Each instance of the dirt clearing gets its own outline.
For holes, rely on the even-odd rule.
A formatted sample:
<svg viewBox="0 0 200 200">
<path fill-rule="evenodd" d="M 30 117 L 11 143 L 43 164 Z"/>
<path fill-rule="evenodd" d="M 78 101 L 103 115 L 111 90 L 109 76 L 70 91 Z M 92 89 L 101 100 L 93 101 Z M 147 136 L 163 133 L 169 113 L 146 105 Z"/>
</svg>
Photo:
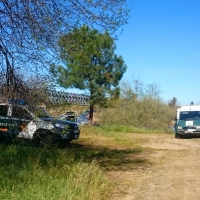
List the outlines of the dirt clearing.
<svg viewBox="0 0 200 200">
<path fill-rule="evenodd" d="M 199 200 L 200 198 L 200 138 L 184 139 L 175 139 L 173 134 L 130 134 L 130 138 L 143 138 L 145 142 L 142 143 L 141 146 L 146 148 L 150 148 L 150 152 L 148 158 L 152 164 L 149 167 L 127 171 L 109 172 L 109 176 L 115 180 L 116 184 L 116 192 L 113 196 L 113 200 Z"/>
</svg>

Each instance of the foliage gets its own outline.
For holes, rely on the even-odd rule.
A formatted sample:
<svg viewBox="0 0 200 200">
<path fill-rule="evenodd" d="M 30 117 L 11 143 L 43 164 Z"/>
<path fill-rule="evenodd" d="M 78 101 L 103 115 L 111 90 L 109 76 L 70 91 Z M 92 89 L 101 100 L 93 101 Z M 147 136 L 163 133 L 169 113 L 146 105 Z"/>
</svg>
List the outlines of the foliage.
<svg viewBox="0 0 200 200">
<path fill-rule="evenodd" d="M 176 107 L 177 105 L 177 99 L 178 98 L 174 97 L 169 101 L 168 105 L 171 107 Z"/>
<path fill-rule="evenodd" d="M 111 34 L 127 23 L 128 13 L 129 11 L 124 1 L 117 1 L 107 0 L 103 1 L 94 0 L 90 1 L 86 0 L 74 0 L 70 1 L 58 0 L 5 0 L 0 0 L 0 11 L 1 15 L 0 22 L 1 26 L 0 47 L 0 67 L 0 77 L 1 81 L 0 84 L 7 95 L 11 98 L 10 96 L 13 95 L 13 91 L 18 90 L 22 93 L 22 91 L 27 92 L 28 87 L 25 82 L 30 76 L 36 73 L 44 74 L 49 72 L 46 68 L 51 62 L 57 58 L 57 42 L 60 34 L 70 32 L 73 28 L 78 27 L 83 24 L 89 24 L 98 30 L 108 30 Z M 27 77 L 24 79 L 20 76 L 22 75 Z"/>
<path fill-rule="evenodd" d="M 102 109 L 99 117 L 102 123 L 106 125 L 115 125 L 130 126 L 144 128 L 150 131 L 155 129 L 167 131 L 169 126 L 172 126 L 174 116 L 176 116 L 176 108 L 166 105 L 159 96 L 160 92 L 158 88 L 155 84 L 150 84 L 145 86 L 144 84 L 138 84 L 139 80 L 136 81 L 137 85 L 132 86 L 128 83 L 123 83 L 121 91 L 123 92 L 120 100 L 112 102 L 112 107 L 106 109 Z M 133 90 L 136 86 L 137 90 Z M 140 85 L 140 87 L 137 86 Z"/>
<path fill-rule="evenodd" d="M 190 105 L 194 105 L 194 102 L 192 101 L 191 100 Z"/>
<path fill-rule="evenodd" d="M 106 96 L 109 94 L 113 96 L 118 96 L 119 90 L 118 86 L 121 79 L 126 69 L 126 66 L 121 56 L 117 56 L 114 52 L 116 48 L 113 38 L 107 32 L 103 33 L 99 33 L 97 30 L 91 29 L 85 25 L 79 29 L 75 29 L 68 34 L 61 36 L 59 41 L 60 49 L 60 55 L 66 66 L 57 65 L 52 65 L 51 69 L 51 73 L 57 78 L 57 82 L 63 87 L 68 88 L 68 87 L 77 88 L 81 90 L 88 90 L 90 97 L 90 106 L 93 110 L 93 106 L 97 104 L 104 105 L 106 100 Z"/>
</svg>

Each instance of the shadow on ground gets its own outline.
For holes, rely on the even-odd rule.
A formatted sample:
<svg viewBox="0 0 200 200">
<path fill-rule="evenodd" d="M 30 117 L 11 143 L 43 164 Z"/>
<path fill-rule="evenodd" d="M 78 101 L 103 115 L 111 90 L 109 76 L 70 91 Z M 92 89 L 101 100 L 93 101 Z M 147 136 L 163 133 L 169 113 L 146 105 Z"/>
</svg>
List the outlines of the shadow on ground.
<svg viewBox="0 0 200 200">
<path fill-rule="evenodd" d="M 80 159 L 86 162 L 90 162 L 95 161 L 99 164 L 100 167 L 106 170 L 127 170 L 136 169 L 139 167 L 146 167 L 150 165 L 151 163 L 148 158 L 148 149 L 140 147 L 136 147 L 132 149 L 119 149 L 109 148 L 97 146 L 85 145 L 73 143 L 70 143 L 66 148 L 69 152 L 70 150 L 73 155 L 75 160 L 80 160 Z"/>
<path fill-rule="evenodd" d="M 131 170 L 136 169 L 139 167 L 145 168 L 149 166 L 151 163 L 148 158 L 149 150 L 150 149 L 139 147 L 134 147 L 131 149 L 124 149 L 110 148 L 92 145 L 87 145 L 76 143 L 70 143 L 66 145 L 57 145 L 38 147 L 33 146 L 33 148 L 40 148 L 44 150 L 44 148 L 48 148 L 48 151 L 54 152 L 56 150 L 60 150 L 66 152 L 66 156 L 70 155 L 70 159 L 77 161 L 81 160 L 81 161 L 90 163 L 95 161 L 100 167 L 107 171 L 114 170 Z M 32 146 L 32 144 L 28 141 L 15 141 L 17 140 L 10 142 L 4 141 L 0 143 L 3 145 L 17 145 L 25 147 L 26 146 Z"/>
</svg>

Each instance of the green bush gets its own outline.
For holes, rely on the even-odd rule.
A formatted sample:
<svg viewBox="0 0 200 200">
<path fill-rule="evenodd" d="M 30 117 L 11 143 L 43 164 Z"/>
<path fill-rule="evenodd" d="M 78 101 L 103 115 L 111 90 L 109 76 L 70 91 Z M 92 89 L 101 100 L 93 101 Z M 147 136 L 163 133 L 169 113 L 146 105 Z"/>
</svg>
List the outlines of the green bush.
<svg viewBox="0 0 200 200">
<path fill-rule="evenodd" d="M 106 109 L 102 109 L 102 110 L 99 116 L 100 118 L 101 123 L 105 125 L 116 125 L 120 126 L 120 125 L 137 127 L 151 129 L 160 129 L 164 130 L 169 126 L 171 121 L 174 117 L 176 114 L 176 110 L 161 102 L 156 102 L 152 99 L 144 99 L 142 100 L 136 100 L 131 102 L 130 100 L 122 100 L 118 102 L 112 107 Z"/>
<path fill-rule="evenodd" d="M 117 100 L 111 102 L 111 107 L 102 109 L 99 115 L 100 120 L 103 125 L 107 125 L 112 126 L 110 125 L 125 126 L 131 126 L 139 128 L 144 128 L 148 130 L 160 129 L 161 130 L 166 131 L 171 124 L 172 119 L 176 116 L 176 111 L 175 107 L 171 107 L 164 102 L 159 96 L 159 92 L 155 85 L 148 85 L 146 92 L 143 88 L 137 90 L 141 91 L 137 93 L 129 86 L 125 85 L 123 89 L 123 95 Z"/>
</svg>

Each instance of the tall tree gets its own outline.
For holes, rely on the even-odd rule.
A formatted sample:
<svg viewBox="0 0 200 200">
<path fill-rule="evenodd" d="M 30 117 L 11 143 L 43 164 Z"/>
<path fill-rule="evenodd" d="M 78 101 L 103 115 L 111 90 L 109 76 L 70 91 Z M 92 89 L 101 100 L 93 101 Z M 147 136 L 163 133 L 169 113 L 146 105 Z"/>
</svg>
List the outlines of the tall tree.
<svg viewBox="0 0 200 200">
<path fill-rule="evenodd" d="M 20 88 L 26 92 L 27 86 L 19 76 L 19 73 L 28 75 L 31 73 L 46 71 L 46 67 L 56 56 L 54 51 L 57 46 L 59 35 L 63 33 L 70 32 L 73 28 L 78 27 L 84 23 L 89 24 L 98 30 L 105 29 L 112 33 L 116 31 L 120 27 L 127 23 L 128 14 L 128 10 L 124 0 L 106 0 L 102 1 L 94 0 L 67 0 L 69 1 L 61 0 L 0 0 L 0 76 L 5 77 L 1 80 L 1 84 L 8 86 L 3 89 L 7 90 L 7 94 L 13 96 L 13 91 L 17 90 Z"/>
<path fill-rule="evenodd" d="M 194 105 L 194 102 L 192 101 L 191 100 L 190 105 Z"/>
<path fill-rule="evenodd" d="M 71 33 L 67 34 L 61 36 L 59 41 L 60 49 L 60 56 L 66 66 L 57 65 L 52 65 L 51 69 L 51 73 L 55 76 L 57 81 L 61 86 L 66 88 L 70 87 L 73 88 L 77 88 L 81 90 L 88 90 L 90 94 L 90 114 L 89 118 L 92 123 L 93 116 L 93 109 L 95 104 L 104 104 L 106 99 L 106 94 L 114 94 L 119 93 L 119 89 L 118 85 L 123 75 L 126 70 L 126 66 L 122 57 L 118 56 L 114 53 L 116 46 L 112 37 L 107 32 L 103 33 L 100 33 L 96 30 L 92 29 L 85 25 L 78 29 L 74 29 Z"/>
<path fill-rule="evenodd" d="M 176 107 L 177 105 L 177 99 L 178 98 L 174 97 L 169 101 L 168 105 L 171 107 Z"/>
</svg>

